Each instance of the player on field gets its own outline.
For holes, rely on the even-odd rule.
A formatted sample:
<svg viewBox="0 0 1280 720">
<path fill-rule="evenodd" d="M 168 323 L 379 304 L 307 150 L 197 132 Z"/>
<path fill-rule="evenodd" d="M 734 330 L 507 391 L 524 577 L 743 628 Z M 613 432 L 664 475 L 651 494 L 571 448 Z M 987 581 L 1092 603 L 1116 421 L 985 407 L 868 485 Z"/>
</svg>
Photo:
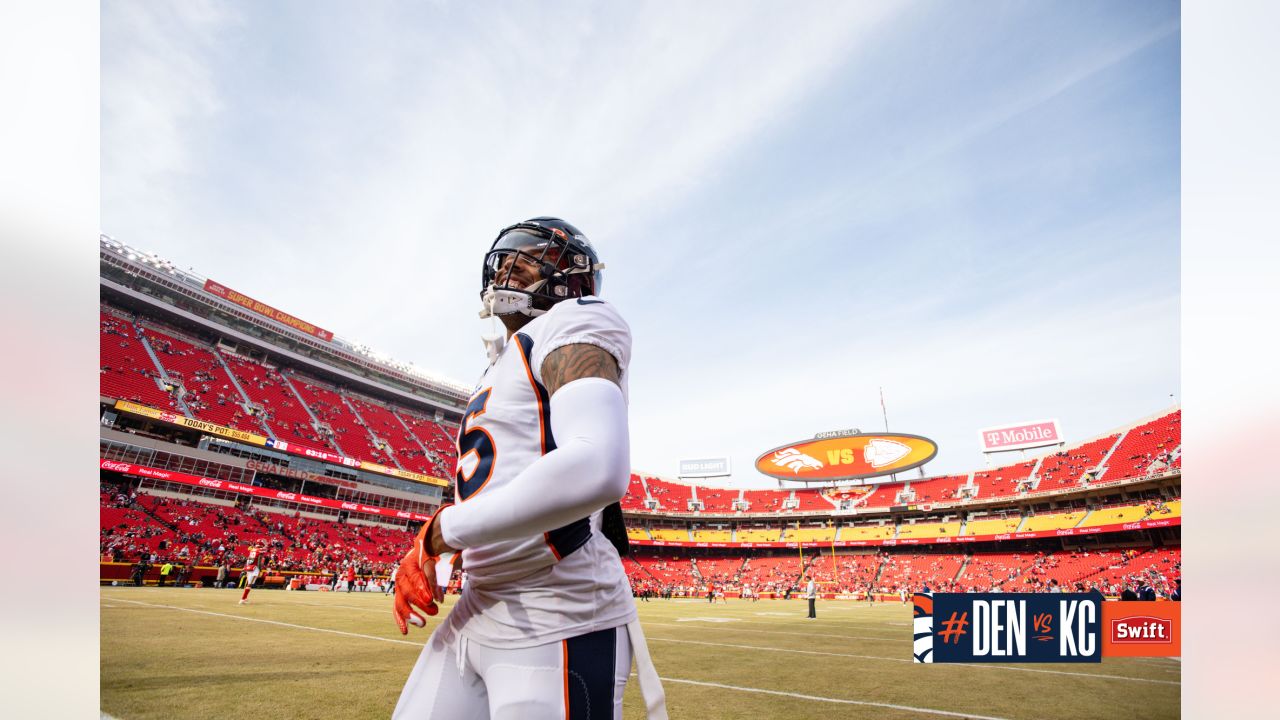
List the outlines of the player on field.
<svg viewBox="0 0 1280 720">
<path fill-rule="evenodd" d="M 628 549 L 619 503 L 630 481 L 626 390 L 631 347 L 631 332 L 614 307 L 600 298 L 602 264 L 585 235 L 561 219 L 539 217 L 501 230 L 484 260 L 481 317 L 498 317 L 507 333 L 487 340 L 490 363 L 476 386 L 459 428 L 455 505 L 444 505 L 420 532 L 397 575 L 395 619 L 402 634 L 438 611 L 454 552 L 460 551 L 467 579 L 456 606 L 432 634 L 411 673 L 395 708 L 394 718 L 446 720 L 489 718 L 620 718 L 622 698 L 634 654 L 649 718 L 666 718 L 664 694 L 646 648 L 620 555 Z"/>
<path fill-rule="evenodd" d="M 241 574 L 244 590 L 241 598 L 239 602 L 240 605 L 248 604 L 248 597 L 253 585 L 258 578 L 260 571 L 259 562 L 260 546 L 261 542 L 249 547 L 246 563 Z"/>
</svg>

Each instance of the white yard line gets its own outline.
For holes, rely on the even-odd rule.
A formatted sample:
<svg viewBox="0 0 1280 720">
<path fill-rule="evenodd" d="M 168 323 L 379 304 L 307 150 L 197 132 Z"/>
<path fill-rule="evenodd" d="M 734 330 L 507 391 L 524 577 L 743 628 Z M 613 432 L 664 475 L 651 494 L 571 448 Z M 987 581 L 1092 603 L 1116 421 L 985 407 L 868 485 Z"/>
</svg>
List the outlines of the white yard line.
<svg viewBox="0 0 1280 720">
<path fill-rule="evenodd" d="M 904 663 L 914 663 L 911 659 L 843 653 L 733 644 L 656 637 L 648 634 L 648 641 L 669 642 L 772 652 L 877 660 Z M 1100 679 L 1109 679 L 1172 685 L 1182 685 L 1177 681 L 1163 680 L 1097 673 L 1089 673 L 1007 666 L 981 663 L 949 665 L 953 667 L 995 669 L 1024 672 L 1049 674 Z M 937 664 L 942 667 L 947 664 Z"/>
<path fill-rule="evenodd" d="M 411 645 L 421 647 L 426 642 L 415 642 L 332 629 L 301 625 L 257 618 L 251 618 L 237 615 L 184 607 L 122 599 L 115 599 L 118 601 L 151 607 L 168 609 L 226 618 L 243 621 L 262 623 L 292 628 L 374 640 L 391 643 Z"/>
<path fill-rule="evenodd" d="M 684 684 L 758 694 L 764 694 L 819 702 L 876 707 L 947 717 L 970 718 L 976 720 L 1007 720 L 1003 718 L 981 715 L 965 712 L 958 712 L 895 704 L 827 697 L 765 689 L 739 686 L 677 678 L 661 677 L 662 682 Z"/>
</svg>

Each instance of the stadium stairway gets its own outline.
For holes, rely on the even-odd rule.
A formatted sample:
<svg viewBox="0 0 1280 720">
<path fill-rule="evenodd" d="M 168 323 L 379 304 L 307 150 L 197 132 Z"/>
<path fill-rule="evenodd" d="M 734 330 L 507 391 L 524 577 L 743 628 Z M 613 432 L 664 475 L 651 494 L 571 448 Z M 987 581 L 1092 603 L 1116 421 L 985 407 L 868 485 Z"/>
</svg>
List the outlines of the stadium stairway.
<svg viewBox="0 0 1280 720">
<path fill-rule="evenodd" d="M 279 440 L 264 417 L 263 408 L 252 401 L 240 383 L 236 375 L 214 344 L 207 349 L 217 361 L 230 380 L 233 386 L 242 399 L 241 406 L 245 413 L 255 418 L 268 437 L 274 440 Z"/>
<path fill-rule="evenodd" d="M 1106 468 L 1112 456 L 1124 441 L 1131 428 L 1120 433 L 1115 443 L 1100 461 L 1095 468 L 1090 469 L 1096 479 L 1102 479 L 1099 470 Z"/>
<path fill-rule="evenodd" d="M 390 413 L 400 424 L 404 429 L 409 438 L 423 451 L 426 459 L 434 461 L 435 455 L 422 441 L 412 429 L 398 413 L 391 411 Z"/>
<path fill-rule="evenodd" d="M 393 446 L 390 441 L 379 437 L 374 433 L 370 424 L 366 421 L 352 402 L 343 393 L 338 393 L 343 403 L 369 435 L 375 447 L 379 448 L 390 458 L 397 468 L 401 469 L 405 469 L 396 455 Z"/>
<path fill-rule="evenodd" d="M 178 392 L 170 392 L 177 406 L 187 418 L 194 418 L 193 414 L 182 398 L 186 395 L 185 386 L 170 375 L 164 367 L 146 335 L 145 329 L 135 319 L 132 323 L 135 335 L 145 350 L 160 374 L 160 381 L 163 381 L 162 389 L 166 389 L 163 385 L 178 388 Z"/>
<path fill-rule="evenodd" d="M 965 555 L 955 575 L 950 580 L 951 584 L 953 585 L 957 583 L 965 570 L 972 556 L 972 553 Z"/>
<path fill-rule="evenodd" d="M 334 448 L 339 455 L 350 457 L 341 447 L 337 439 L 337 435 L 330 426 L 322 422 L 306 402 L 295 386 L 287 373 L 281 368 L 279 375 L 286 386 L 312 421 L 313 428 L 317 434 L 323 435 Z"/>
</svg>

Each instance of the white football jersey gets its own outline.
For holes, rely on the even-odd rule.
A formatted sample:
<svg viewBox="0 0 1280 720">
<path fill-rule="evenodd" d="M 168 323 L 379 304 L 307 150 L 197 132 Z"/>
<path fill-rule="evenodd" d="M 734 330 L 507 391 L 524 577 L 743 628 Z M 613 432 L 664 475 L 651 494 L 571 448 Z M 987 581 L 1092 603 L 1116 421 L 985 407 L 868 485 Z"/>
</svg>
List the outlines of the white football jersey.
<svg viewBox="0 0 1280 720">
<path fill-rule="evenodd" d="M 541 535 L 465 548 L 462 554 L 467 581 L 457 606 L 448 618 L 452 627 L 474 641 L 496 647 L 529 647 L 621 625 L 636 619 L 635 606 L 617 550 L 601 532 L 601 510 L 591 515 Z M 555 349 L 572 344 L 592 344 L 607 350 L 618 362 L 624 399 L 631 346 L 630 329 L 612 305 L 594 297 L 564 300 L 514 333 L 477 384 L 459 430 L 455 496 L 458 503 L 513 482 L 522 470 L 555 447 L 551 429 L 549 399 L 541 373 L 543 360 Z"/>
</svg>

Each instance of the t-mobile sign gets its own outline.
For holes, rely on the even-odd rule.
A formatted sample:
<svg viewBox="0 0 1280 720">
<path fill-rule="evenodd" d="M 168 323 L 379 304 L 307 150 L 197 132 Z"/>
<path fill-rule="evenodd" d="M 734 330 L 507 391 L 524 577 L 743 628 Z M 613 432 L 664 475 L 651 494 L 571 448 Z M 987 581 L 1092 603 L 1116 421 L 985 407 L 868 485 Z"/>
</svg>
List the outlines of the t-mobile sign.
<svg viewBox="0 0 1280 720">
<path fill-rule="evenodd" d="M 979 431 L 981 448 L 984 453 L 1008 451 L 1059 444 L 1064 442 L 1058 421 L 1054 419 L 1021 423 L 984 429 Z"/>
</svg>

